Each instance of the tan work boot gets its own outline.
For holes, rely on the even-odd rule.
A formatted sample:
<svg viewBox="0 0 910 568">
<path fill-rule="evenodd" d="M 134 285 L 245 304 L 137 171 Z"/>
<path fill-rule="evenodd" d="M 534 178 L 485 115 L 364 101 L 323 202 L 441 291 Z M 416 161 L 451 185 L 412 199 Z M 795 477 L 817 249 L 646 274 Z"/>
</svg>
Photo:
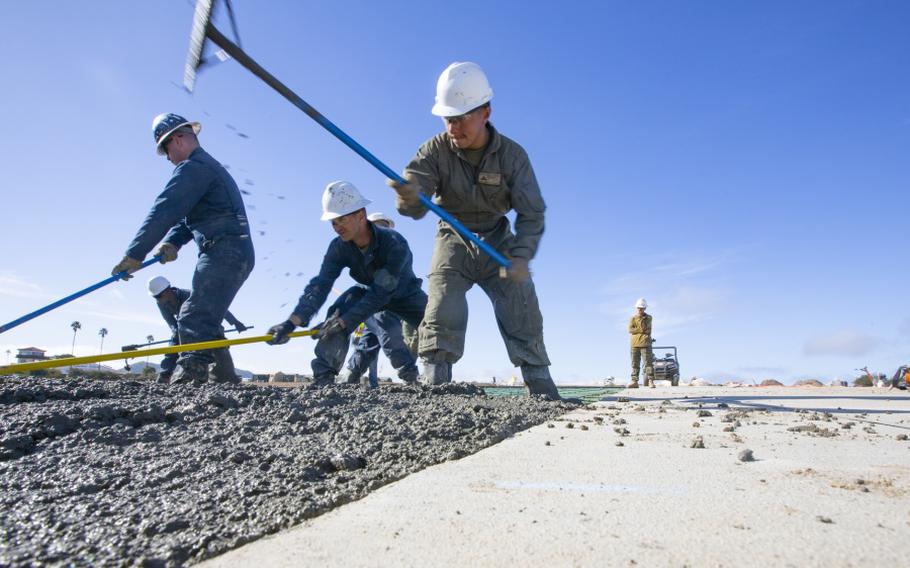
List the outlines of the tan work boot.
<svg viewBox="0 0 910 568">
<path fill-rule="evenodd" d="M 631 389 L 635 388 L 634 389 L 640 388 L 639 387 L 638 381 L 632 381 L 625 387 Z"/>
<path fill-rule="evenodd" d="M 648 386 L 651 388 L 656 388 L 656 385 L 654 380 L 652 379 L 648 379 Z"/>
</svg>

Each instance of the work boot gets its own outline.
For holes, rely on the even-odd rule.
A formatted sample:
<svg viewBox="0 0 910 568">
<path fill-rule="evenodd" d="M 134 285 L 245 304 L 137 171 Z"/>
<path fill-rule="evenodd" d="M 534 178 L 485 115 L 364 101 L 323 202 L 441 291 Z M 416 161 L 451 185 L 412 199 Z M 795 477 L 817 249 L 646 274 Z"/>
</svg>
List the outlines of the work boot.
<svg viewBox="0 0 910 568">
<path fill-rule="evenodd" d="M 651 388 L 656 388 L 656 386 L 655 382 L 653 378 L 648 378 L 647 381 L 647 386 Z"/>
<path fill-rule="evenodd" d="M 240 379 L 236 373 L 232 358 L 227 348 L 211 350 L 214 361 L 211 370 L 212 378 L 213 382 L 217 383 L 240 384 Z"/>
<path fill-rule="evenodd" d="M 419 373 L 416 366 L 412 369 L 399 372 L 399 379 L 408 384 L 413 384 L 417 383 L 419 377 Z"/>
<path fill-rule="evenodd" d="M 451 364 L 444 362 L 430 362 L 424 361 L 423 367 L 424 371 L 422 375 L 418 379 L 420 383 L 429 386 L 443 384 L 451 382 Z"/>
<path fill-rule="evenodd" d="M 549 399 L 555 401 L 562 400 L 550 375 L 549 366 L 533 365 L 522 365 L 521 368 L 522 377 L 529 391 L 529 395 L 544 395 Z"/>
<path fill-rule="evenodd" d="M 333 375 L 322 375 L 318 376 L 314 376 L 313 380 L 313 384 L 317 387 L 322 388 L 328 387 L 334 384 L 336 377 Z"/>
<path fill-rule="evenodd" d="M 347 369 L 338 374 L 336 381 L 337 384 L 357 384 L 361 382 L 362 377 L 358 377 L 349 370 Z"/>
<path fill-rule="evenodd" d="M 160 384 L 169 384 L 171 380 L 172 372 L 159 372 L 156 378 L 156 382 Z"/>
<path fill-rule="evenodd" d="M 191 358 L 178 362 L 177 367 L 171 378 L 170 384 L 187 384 L 191 383 L 197 385 L 205 383 L 208 377 L 208 365 L 196 359 Z"/>
<path fill-rule="evenodd" d="M 626 387 L 626 388 L 631 389 L 635 389 L 639 388 L 639 385 L 637 380 L 632 380 Z"/>
</svg>

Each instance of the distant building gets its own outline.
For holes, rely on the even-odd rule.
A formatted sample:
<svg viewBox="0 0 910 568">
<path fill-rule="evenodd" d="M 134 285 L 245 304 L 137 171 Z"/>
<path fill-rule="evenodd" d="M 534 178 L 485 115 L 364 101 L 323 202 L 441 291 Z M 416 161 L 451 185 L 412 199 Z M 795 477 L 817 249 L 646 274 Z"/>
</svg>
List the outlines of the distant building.
<svg viewBox="0 0 910 568">
<path fill-rule="evenodd" d="M 46 351 L 35 347 L 28 347 L 26 348 L 19 348 L 16 358 L 17 358 L 17 363 L 27 363 L 46 360 L 49 358 L 45 356 Z"/>
</svg>

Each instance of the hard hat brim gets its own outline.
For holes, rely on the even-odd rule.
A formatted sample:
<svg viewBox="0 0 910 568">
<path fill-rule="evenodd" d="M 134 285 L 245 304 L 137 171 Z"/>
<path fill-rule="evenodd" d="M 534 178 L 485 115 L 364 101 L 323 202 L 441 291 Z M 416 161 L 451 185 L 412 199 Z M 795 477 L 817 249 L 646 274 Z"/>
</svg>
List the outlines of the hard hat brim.
<svg viewBox="0 0 910 568">
<path fill-rule="evenodd" d="M 459 116 L 470 112 L 482 106 L 490 101 L 492 97 L 478 104 L 467 107 L 454 107 L 437 103 L 432 107 L 431 112 L 433 115 L 445 118 Z"/>
<path fill-rule="evenodd" d="M 329 221 L 357 211 L 364 208 L 372 202 L 371 200 L 364 198 L 358 203 L 354 203 L 351 207 L 345 209 L 340 212 L 336 212 L 324 211 L 321 217 L 321 221 Z"/>
<path fill-rule="evenodd" d="M 170 136 L 173 133 L 178 129 L 184 126 L 191 126 L 195 134 L 198 135 L 201 130 L 201 124 L 198 122 L 187 121 L 176 126 L 167 132 L 161 137 L 156 145 L 156 150 L 158 155 L 166 155 L 162 146 Z"/>
</svg>

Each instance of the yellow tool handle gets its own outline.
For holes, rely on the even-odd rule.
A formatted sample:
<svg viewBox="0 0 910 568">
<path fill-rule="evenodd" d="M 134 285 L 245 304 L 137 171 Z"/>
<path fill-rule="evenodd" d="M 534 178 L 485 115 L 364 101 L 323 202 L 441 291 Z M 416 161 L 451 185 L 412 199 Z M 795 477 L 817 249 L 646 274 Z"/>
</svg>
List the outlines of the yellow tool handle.
<svg viewBox="0 0 910 568">
<path fill-rule="evenodd" d="M 209 341 L 123 352 L 113 353 L 82 357 L 72 357 L 5 366 L 0 366 L 0 374 L 28 372 L 34 370 L 62 367 L 116 360 L 123 360 L 156 355 L 213 349 L 231 346 L 261 342 L 265 342 L 272 339 L 272 335 L 261 335 L 249 337 Z M 292 338 L 316 335 L 318 330 L 313 330 L 293 332 L 287 335 Z"/>
</svg>

